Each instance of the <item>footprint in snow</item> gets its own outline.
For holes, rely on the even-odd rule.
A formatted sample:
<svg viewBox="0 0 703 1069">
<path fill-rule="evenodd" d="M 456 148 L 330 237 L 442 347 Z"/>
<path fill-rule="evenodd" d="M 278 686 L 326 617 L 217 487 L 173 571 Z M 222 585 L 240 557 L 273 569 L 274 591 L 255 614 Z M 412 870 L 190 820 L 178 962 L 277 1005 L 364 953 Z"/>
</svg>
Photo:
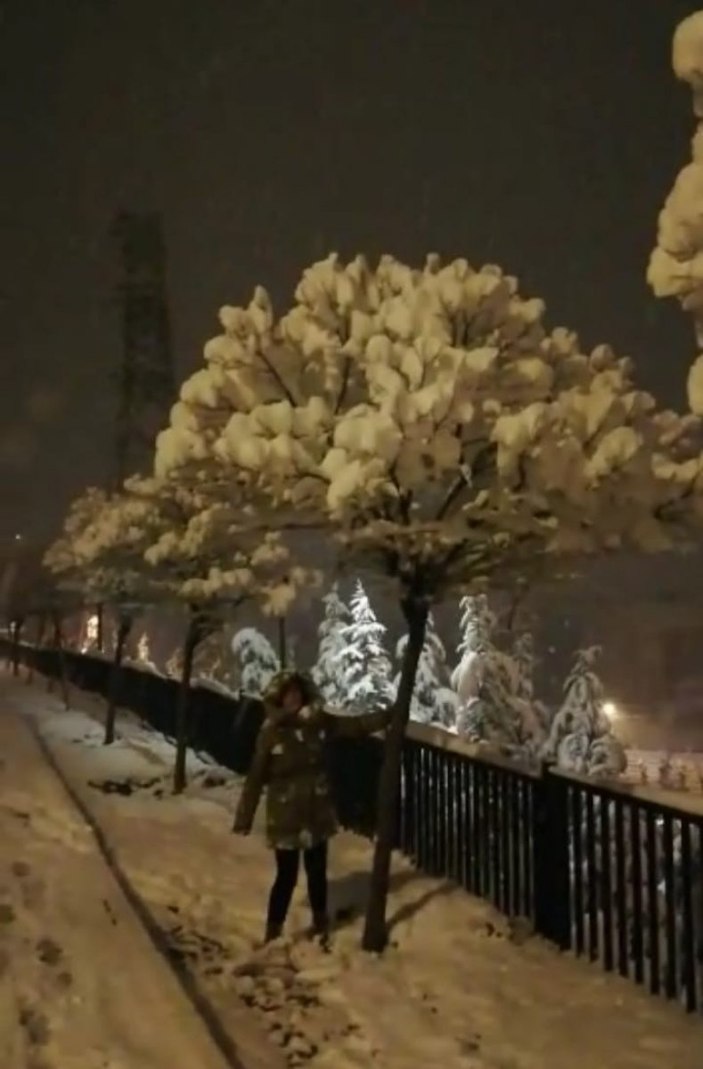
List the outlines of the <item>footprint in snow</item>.
<svg viewBox="0 0 703 1069">
<path fill-rule="evenodd" d="M 16 914 L 12 905 L 8 903 L 0 903 L 0 925 L 7 925 L 13 923 L 16 918 Z"/>
<path fill-rule="evenodd" d="M 26 1006 L 20 1009 L 19 1018 L 19 1022 L 26 1033 L 31 1044 L 35 1046 L 45 1046 L 50 1041 L 50 1029 L 47 1017 L 40 1011 L 30 1006 Z"/>
<path fill-rule="evenodd" d="M 37 955 L 40 961 L 49 966 L 57 966 L 63 959 L 63 950 L 56 942 L 46 937 L 39 940 L 36 946 Z"/>
</svg>

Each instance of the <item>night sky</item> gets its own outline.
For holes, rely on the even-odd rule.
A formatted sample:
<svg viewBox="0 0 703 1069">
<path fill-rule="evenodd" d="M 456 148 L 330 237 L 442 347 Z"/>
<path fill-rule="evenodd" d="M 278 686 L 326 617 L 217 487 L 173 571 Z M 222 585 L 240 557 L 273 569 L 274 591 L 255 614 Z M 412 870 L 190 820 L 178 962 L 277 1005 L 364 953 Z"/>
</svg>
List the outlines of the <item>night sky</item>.
<svg viewBox="0 0 703 1069">
<path fill-rule="evenodd" d="M 345 3 L 324 0 L 7 0 L 0 4 L 0 126 L 4 161 L 0 174 L 0 444 L 1 538 L 18 530 L 33 538 L 52 532 L 72 494 L 107 474 L 112 446 L 113 375 L 119 359 L 119 325 L 113 295 L 118 269 L 107 229 L 117 207 L 163 212 L 169 251 L 169 283 L 179 377 L 198 362 L 221 303 L 247 300 L 254 282 L 266 283 L 279 306 L 289 297 L 301 266 L 335 249 L 344 254 L 389 252 L 417 261 L 429 250 L 502 264 L 548 302 L 551 322 L 577 328 L 588 347 L 604 339 L 637 358 L 642 383 L 671 403 L 682 404 L 684 371 L 694 349 L 691 328 L 674 306 L 654 302 L 643 280 L 660 204 L 687 152 L 693 125 L 687 89 L 673 82 L 669 43 L 676 22 L 701 5 L 681 0 L 534 0 L 349 0 Z"/>
</svg>

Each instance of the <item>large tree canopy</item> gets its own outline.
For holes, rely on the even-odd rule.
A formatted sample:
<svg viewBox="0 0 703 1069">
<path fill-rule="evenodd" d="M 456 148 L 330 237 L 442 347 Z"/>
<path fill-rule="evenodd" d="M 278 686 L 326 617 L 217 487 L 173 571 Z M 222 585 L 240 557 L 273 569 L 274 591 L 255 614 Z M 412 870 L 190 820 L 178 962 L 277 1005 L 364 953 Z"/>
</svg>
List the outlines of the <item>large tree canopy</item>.
<svg viewBox="0 0 703 1069">
<path fill-rule="evenodd" d="M 293 308 L 276 322 L 265 292 L 259 288 L 247 309 L 224 307 L 219 315 L 224 331 L 205 346 L 205 365 L 187 381 L 157 446 L 156 473 L 194 480 L 217 496 L 246 502 L 251 514 L 292 525 L 318 521 L 332 527 L 344 549 L 358 553 L 405 586 L 419 580 L 430 597 L 541 553 L 578 554 L 627 547 L 662 550 L 684 536 L 702 471 L 691 418 L 657 410 L 653 397 L 634 386 L 631 363 L 603 345 L 584 355 L 572 331 L 545 329 L 543 302 L 520 297 L 516 280 L 492 265 L 474 271 L 464 259 L 442 266 L 435 255 L 416 271 L 385 255 L 373 271 L 361 256 L 346 265 L 333 256 L 303 272 Z"/>
</svg>

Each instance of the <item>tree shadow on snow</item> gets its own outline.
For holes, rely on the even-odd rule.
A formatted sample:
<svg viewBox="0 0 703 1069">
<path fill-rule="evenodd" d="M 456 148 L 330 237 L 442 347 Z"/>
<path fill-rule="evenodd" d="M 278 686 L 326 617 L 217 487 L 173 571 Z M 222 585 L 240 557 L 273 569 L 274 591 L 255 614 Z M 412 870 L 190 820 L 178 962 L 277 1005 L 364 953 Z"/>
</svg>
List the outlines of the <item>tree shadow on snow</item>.
<svg viewBox="0 0 703 1069">
<path fill-rule="evenodd" d="M 369 896 L 370 874 L 367 870 L 345 874 L 332 880 L 330 886 L 330 911 L 337 929 L 347 927 L 357 918 L 365 912 Z M 427 889 L 414 900 L 403 903 L 388 919 L 389 930 L 418 913 L 433 899 L 456 890 L 456 885 L 448 880 Z M 419 879 L 427 879 L 427 875 L 415 870 L 406 870 L 392 874 L 390 882 L 390 892 L 395 893 Z"/>
</svg>

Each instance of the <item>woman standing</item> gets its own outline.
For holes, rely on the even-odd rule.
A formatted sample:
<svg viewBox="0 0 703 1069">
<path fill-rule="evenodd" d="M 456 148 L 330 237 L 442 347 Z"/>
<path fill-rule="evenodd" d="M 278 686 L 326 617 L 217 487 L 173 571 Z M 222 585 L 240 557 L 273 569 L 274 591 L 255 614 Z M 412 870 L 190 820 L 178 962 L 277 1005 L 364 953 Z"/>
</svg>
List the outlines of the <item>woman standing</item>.
<svg viewBox="0 0 703 1069">
<path fill-rule="evenodd" d="M 297 672 L 285 671 L 275 675 L 264 695 L 265 718 L 259 734 L 252 763 L 236 812 L 233 832 L 249 835 L 263 788 L 267 786 L 266 828 L 268 845 L 275 852 L 276 874 L 269 898 L 265 936 L 267 943 L 281 935 L 298 877 L 301 852 L 305 866 L 314 933 L 324 941 L 328 938 L 327 872 L 328 842 L 338 828 L 332 797 L 327 756 L 327 742 L 334 736 L 359 737 L 383 730 L 390 721 L 390 710 L 361 716 L 335 716 L 325 712 L 311 678 Z"/>
</svg>

